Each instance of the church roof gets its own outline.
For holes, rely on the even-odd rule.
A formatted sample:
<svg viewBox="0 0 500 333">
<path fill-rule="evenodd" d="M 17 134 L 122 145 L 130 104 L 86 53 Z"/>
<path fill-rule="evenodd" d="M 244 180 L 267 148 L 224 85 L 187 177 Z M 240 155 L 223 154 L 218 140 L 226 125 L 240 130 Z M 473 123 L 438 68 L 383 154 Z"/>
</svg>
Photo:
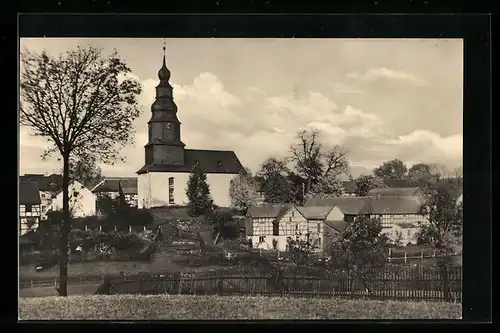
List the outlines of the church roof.
<svg viewBox="0 0 500 333">
<path fill-rule="evenodd" d="M 207 150 L 185 149 L 185 165 L 162 165 L 158 164 L 146 165 L 136 173 L 141 174 L 149 172 L 190 172 L 196 162 L 199 162 L 201 167 L 205 173 L 234 174 L 238 174 L 243 168 L 241 163 L 234 152 L 235 151 Z"/>
</svg>

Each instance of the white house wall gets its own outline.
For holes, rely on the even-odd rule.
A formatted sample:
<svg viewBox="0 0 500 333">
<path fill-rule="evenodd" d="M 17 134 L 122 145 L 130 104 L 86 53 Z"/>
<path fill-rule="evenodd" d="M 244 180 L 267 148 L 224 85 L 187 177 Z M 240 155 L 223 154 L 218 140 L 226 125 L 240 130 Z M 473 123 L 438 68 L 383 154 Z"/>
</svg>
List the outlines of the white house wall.
<svg viewBox="0 0 500 333">
<path fill-rule="evenodd" d="M 47 213 L 52 209 L 52 192 L 48 191 L 40 191 L 41 205 L 41 220 L 45 220 L 49 217 L 47 217 Z"/>
<path fill-rule="evenodd" d="M 404 245 L 417 243 L 417 236 L 420 229 L 419 224 L 428 222 L 427 218 L 421 215 L 417 214 L 396 214 L 392 215 L 386 214 L 386 215 L 378 216 L 381 218 L 382 228 L 383 226 L 382 232 L 384 233 L 393 241 L 399 238 L 398 234 L 402 235 L 401 236 L 401 242 Z M 409 223 L 415 226 L 413 227 L 401 227 L 398 223 Z"/>
<path fill-rule="evenodd" d="M 75 181 L 69 187 L 70 205 L 70 209 L 72 213 L 75 218 L 80 218 L 84 217 L 93 216 L 96 214 L 96 198 L 94 194 L 88 189 L 80 183 Z M 52 208 L 54 210 L 62 210 L 63 206 L 63 193 L 61 192 L 53 199 Z M 75 196 L 75 192 L 77 193 Z"/>
<path fill-rule="evenodd" d="M 173 205 L 186 205 L 188 201 L 186 190 L 190 173 L 174 173 L 153 172 L 144 174 L 138 176 L 138 208 L 144 208 L 159 207 Z M 237 175 L 231 174 L 207 174 L 207 182 L 210 188 L 210 193 L 215 204 L 222 207 L 230 207 L 230 198 L 229 191 L 230 181 Z M 169 178 L 174 178 L 174 204 L 169 204 Z"/>
<path fill-rule="evenodd" d="M 277 236 L 273 235 L 273 226 L 272 222 L 275 218 L 253 218 L 253 235 L 248 237 L 252 239 L 253 248 L 268 249 L 273 249 L 273 240 L 277 241 L 276 248 L 281 251 L 286 251 L 288 242 L 286 238 L 290 237 L 295 238 L 298 233 L 303 235 L 303 239 L 308 232 L 308 222 L 294 206 L 287 213 L 283 215 L 279 221 L 279 235 Z"/>
</svg>

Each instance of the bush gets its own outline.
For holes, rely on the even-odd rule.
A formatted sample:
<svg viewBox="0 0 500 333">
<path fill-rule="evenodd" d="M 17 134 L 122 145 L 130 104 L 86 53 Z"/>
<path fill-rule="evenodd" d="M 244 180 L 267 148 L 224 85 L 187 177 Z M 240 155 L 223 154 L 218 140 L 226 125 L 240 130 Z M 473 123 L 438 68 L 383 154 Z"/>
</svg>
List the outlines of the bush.
<svg viewBox="0 0 500 333">
<path fill-rule="evenodd" d="M 154 221 L 154 217 L 149 211 L 145 210 L 140 210 L 134 207 L 132 207 L 125 210 L 108 215 L 105 219 L 105 223 L 109 225 L 117 226 L 119 228 L 128 228 L 128 226 L 147 226 L 152 225 Z"/>
</svg>

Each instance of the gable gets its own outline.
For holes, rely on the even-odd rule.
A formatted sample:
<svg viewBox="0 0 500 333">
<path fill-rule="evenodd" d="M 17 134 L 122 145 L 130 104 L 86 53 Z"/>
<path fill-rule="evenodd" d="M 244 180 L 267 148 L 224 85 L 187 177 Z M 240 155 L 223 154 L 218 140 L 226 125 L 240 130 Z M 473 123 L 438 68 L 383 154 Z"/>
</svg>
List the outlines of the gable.
<svg viewBox="0 0 500 333">
<path fill-rule="evenodd" d="M 343 214 L 339 207 L 335 206 L 331 209 L 331 210 L 326 217 L 326 220 L 329 221 L 343 221 L 344 219 L 344 212 Z"/>
<path fill-rule="evenodd" d="M 282 214 L 276 218 L 275 222 L 281 224 L 285 223 L 289 223 L 291 219 L 294 222 L 307 222 L 307 218 L 303 215 L 301 211 L 296 207 L 292 205 L 293 206 L 289 206 L 286 210 L 282 211 Z"/>
</svg>

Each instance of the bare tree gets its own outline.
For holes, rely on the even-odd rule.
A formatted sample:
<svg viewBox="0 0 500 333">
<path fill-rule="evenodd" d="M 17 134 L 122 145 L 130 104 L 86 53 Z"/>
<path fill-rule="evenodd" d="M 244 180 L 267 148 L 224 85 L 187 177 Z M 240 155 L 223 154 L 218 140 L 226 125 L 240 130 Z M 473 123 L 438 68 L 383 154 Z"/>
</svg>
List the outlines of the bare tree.
<svg viewBox="0 0 500 333">
<path fill-rule="evenodd" d="M 59 253 L 60 282 L 59 289 L 61 296 L 67 296 L 68 240 L 70 229 L 69 184 L 71 159 L 87 155 L 93 156 L 105 163 L 112 163 L 118 159 L 120 148 L 132 142 L 133 138 L 132 122 L 141 115 L 137 97 L 141 92 L 141 86 L 138 81 L 129 77 L 130 69 L 118 56 L 115 50 L 111 55 L 104 57 L 101 49 L 88 46 L 69 51 L 56 57 L 49 56 L 45 51 L 40 54 L 25 51 L 21 53 L 20 102 L 20 111 L 21 125 L 30 127 L 35 135 L 47 138 L 53 144 L 41 157 L 46 158 L 56 151 L 60 154 L 63 164 L 63 219 L 61 223 Z"/>
<path fill-rule="evenodd" d="M 317 130 L 308 131 L 304 130 L 297 133 L 297 141 L 290 149 L 292 155 L 290 159 L 299 175 L 307 180 L 306 187 L 306 192 L 309 192 L 314 185 L 322 180 L 327 178 L 331 180 L 348 171 L 347 150 L 340 146 L 336 145 L 330 148 L 324 147 L 320 140 L 320 132 Z"/>
</svg>

